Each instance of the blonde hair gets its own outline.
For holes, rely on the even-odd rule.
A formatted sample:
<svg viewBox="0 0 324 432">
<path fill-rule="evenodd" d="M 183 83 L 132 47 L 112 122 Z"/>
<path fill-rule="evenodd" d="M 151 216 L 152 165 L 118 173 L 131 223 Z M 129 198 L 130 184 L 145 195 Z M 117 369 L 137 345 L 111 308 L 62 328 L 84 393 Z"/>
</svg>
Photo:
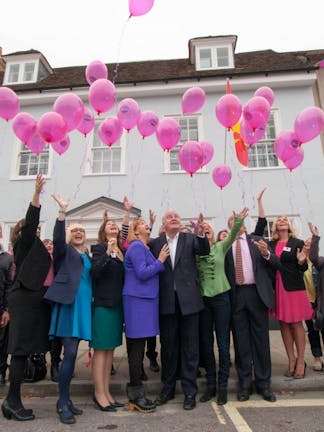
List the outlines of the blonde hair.
<svg viewBox="0 0 324 432">
<path fill-rule="evenodd" d="M 146 222 L 142 219 L 136 219 L 135 221 L 131 223 L 129 227 L 128 238 L 128 243 L 130 243 L 136 240 L 138 240 L 138 236 L 135 232 L 137 228 L 141 223 Z"/>
<path fill-rule="evenodd" d="M 80 228 L 84 230 L 84 233 L 85 231 L 84 225 L 83 227 L 80 223 L 73 223 L 67 227 L 66 230 L 66 242 L 67 244 L 71 244 L 72 234 L 71 236 L 71 231 L 76 228 Z M 86 241 L 86 233 L 85 233 L 84 242 Z"/>
<path fill-rule="evenodd" d="M 271 234 L 271 239 L 272 241 L 276 241 L 279 240 L 279 233 L 276 227 L 277 227 L 277 222 L 279 218 L 286 218 L 288 222 L 288 234 L 289 238 L 292 237 L 296 237 L 296 235 L 295 231 L 292 226 L 292 224 L 289 218 L 285 216 L 281 215 L 276 218 L 272 226 Z"/>
</svg>

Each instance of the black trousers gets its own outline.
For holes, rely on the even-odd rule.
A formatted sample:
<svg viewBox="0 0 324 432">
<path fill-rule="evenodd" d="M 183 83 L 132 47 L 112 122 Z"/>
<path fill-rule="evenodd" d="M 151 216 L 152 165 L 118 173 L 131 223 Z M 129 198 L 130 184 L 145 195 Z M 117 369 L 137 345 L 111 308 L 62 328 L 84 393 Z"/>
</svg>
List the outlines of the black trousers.
<svg viewBox="0 0 324 432">
<path fill-rule="evenodd" d="M 9 325 L 0 328 L 0 375 L 5 375 L 8 366 L 7 361 L 8 356 L 7 353 L 8 339 L 9 329 Z"/>
<path fill-rule="evenodd" d="M 61 361 L 62 343 L 60 338 L 56 337 L 50 341 L 50 352 L 51 362 L 52 364 L 56 364 L 58 365 Z"/>
<path fill-rule="evenodd" d="M 156 336 L 151 336 L 153 337 L 148 337 L 146 340 L 146 344 L 147 348 L 146 353 L 146 357 L 150 360 L 154 360 L 156 359 L 158 354 L 156 351 Z"/>
<path fill-rule="evenodd" d="M 177 300 L 176 302 L 176 309 L 175 314 L 165 315 L 160 315 L 160 330 L 161 352 L 162 377 L 163 391 L 168 394 L 173 394 L 175 390 L 178 361 L 180 355 L 180 376 L 182 388 L 185 395 L 196 395 L 197 391 L 197 375 L 199 363 L 199 313 L 182 316 Z"/>
<path fill-rule="evenodd" d="M 128 358 L 129 370 L 130 382 L 130 386 L 137 386 L 142 384 L 141 377 L 145 346 L 146 338 L 130 338 L 126 337 L 126 342 Z"/>
</svg>

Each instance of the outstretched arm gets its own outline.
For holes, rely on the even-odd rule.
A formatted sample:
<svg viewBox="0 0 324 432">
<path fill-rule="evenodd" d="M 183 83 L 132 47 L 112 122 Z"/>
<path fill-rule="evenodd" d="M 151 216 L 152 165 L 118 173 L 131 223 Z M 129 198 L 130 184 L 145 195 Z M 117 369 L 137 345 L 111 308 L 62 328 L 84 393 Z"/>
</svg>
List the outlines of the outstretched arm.
<svg viewBox="0 0 324 432">
<path fill-rule="evenodd" d="M 259 193 L 257 197 L 258 213 L 258 218 L 256 226 L 253 234 L 255 235 L 262 236 L 264 235 L 264 230 L 267 226 L 267 222 L 263 205 L 263 200 L 262 202 L 263 195 L 267 188 L 263 188 Z"/>
</svg>

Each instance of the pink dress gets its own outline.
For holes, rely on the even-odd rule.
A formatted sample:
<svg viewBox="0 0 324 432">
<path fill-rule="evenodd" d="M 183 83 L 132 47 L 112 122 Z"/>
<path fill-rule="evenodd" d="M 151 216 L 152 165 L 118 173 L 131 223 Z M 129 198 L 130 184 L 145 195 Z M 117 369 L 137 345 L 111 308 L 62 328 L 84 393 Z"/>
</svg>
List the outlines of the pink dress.
<svg viewBox="0 0 324 432">
<path fill-rule="evenodd" d="M 289 291 L 285 290 L 282 280 L 280 272 L 277 270 L 276 275 L 275 300 L 276 298 L 275 313 L 275 317 L 280 321 L 287 323 L 293 323 L 312 319 L 313 315 L 313 310 L 310 302 L 309 302 L 306 290 Z M 287 242 L 281 242 L 279 241 L 276 246 L 275 253 L 279 258 Z"/>
</svg>

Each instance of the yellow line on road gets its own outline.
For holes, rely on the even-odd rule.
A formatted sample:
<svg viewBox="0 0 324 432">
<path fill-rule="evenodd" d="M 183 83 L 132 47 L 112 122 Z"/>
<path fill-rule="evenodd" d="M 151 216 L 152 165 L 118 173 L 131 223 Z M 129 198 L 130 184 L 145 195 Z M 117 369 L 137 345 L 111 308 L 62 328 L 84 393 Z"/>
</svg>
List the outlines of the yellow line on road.
<svg viewBox="0 0 324 432">
<path fill-rule="evenodd" d="M 223 415 L 222 415 L 218 406 L 213 400 L 211 403 L 211 405 L 217 417 L 220 424 L 225 425 L 227 424 L 225 419 Z"/>
<path fill-rule="evenodd" d="M 233 423 L 234 427 L 236 428 L 237 432 L 253 432 L 252 430 L 244 419 L 238 411 L 238 409 L 231 403 L 227 403 L 224 407 L 225 410 L 227 414 Z"/>
<path fill-rule="evenodd" d="M 311 406 L 324 406 L 324 399 L 295 399 L 284 399 L 283 400 L 277 399 L 277 401 L 273 403 L 268 402 L 263 400 L 251 400 L 244 402 L 238 402 L 232 401 L 227 403 L 236 408 L 277 408 Z"/>
</svg>

